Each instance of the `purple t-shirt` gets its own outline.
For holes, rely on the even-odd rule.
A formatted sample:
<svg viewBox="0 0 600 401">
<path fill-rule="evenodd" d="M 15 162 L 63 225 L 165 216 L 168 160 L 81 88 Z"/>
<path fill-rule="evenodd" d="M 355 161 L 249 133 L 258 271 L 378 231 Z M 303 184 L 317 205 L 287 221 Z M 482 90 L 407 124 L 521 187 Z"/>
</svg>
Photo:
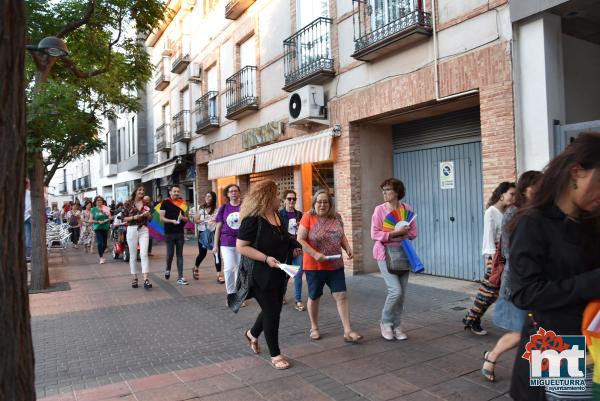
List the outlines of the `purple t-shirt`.
<svg viewBox="0 0 600 401">
<path fill-rule="evenodd" d="M 237 236 L 241 222 L 239 213 L 241 205 L 234 206 L 229 203 L 227 203 L 220 208 L 216 217 L 216 223 L 222 222 L 222 226 L 220 236 L 220 246 L 236 247 Z"/>
<path fill-rule="evenodd" d="M 297 231 L 299 222 L 296 217 L 297 216 L 297 212 L 296 211 L 292 211 L 292 212 L 286 210 L 286 213 L 289 220 L 287 229 L 289 233 L 289 234 L 293 236 L 295 239 L 297 235 Z"/>
</svg>

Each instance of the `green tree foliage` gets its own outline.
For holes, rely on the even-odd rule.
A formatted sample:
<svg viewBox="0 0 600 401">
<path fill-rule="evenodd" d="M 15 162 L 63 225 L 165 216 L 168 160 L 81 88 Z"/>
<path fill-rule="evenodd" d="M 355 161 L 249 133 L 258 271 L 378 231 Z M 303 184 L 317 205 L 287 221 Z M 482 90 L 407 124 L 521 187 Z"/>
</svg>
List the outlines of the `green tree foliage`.
<svg viewBox="0 0 600 401">
<path fill-rule="evenodd" d="M 165 14 L 164 2 L 157 0 L 49 0 L 26 0 L 27 14 L 27 42 L 34 45 L 46 36 L 58 36 L 64 40 L 71 54 L 66 58 L 57 60 L 48 77 L 48 83 L 41 85 L 28 85 L 27 96 L 28 117 L 27 122 L 29 155 L 43 150 L 45 169 L 44 181 L 47 185 L 57 169 L 75 158 L 91 154 L 102 148 L 103 144 L 98 134 L 102 117 L 113 117 L 117 110 L 136 111 L 140 108 L 137 93 L 151 77 L 153 67 L 145 50 L 142 38 L 157 26 Z M 29 58 L 27 64 L 27 78 L 33 84 L 36 68 L 33 58 Z"/>
</svg>

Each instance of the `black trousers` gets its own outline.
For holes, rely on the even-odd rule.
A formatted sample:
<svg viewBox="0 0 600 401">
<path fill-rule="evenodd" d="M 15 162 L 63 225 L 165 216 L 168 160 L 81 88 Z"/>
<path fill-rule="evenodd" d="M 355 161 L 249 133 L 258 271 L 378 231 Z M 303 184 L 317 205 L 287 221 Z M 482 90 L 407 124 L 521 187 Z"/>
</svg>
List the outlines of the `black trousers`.
<svg viewBox="0 0 600 401">
<path fill-rule="evenodd" d="M 177 262 L 178 279 L 183 277 L 183 255 L 184 235 L 183 233 L 169 234 L 165 234 L 165 239 L 167 250 L 166 265 L 166 270 L 171 271 L 171 268 L 174 255 L 176 252 Z"/>
<path fill-rule="evenodd" d="M 265 339 L 267 343 L 271 357 L 279 356 L 281 354 L 278 341 L 278 332 L 280 321 L 280 315 L 282 307 L 283 295 L 283 288 L 278 288 L 261 290 L 253 286 L 252 293 L 262 310 L 257 317 L 253 327 L 250 331 L 253 337 L 258 338 L 264 330 Z"/>
<path fill-rule="evenodd" d="M 73 244 L 76 245 L 79 243 L 80 235 L 80 227 L 71 227 L 70 230 L 71 230 L 71 234 L 70 238 Z"/>
<path fill-rule="evenodd" d="M 97 249 L 99 256 L 99 257 L 103 257 L 103 255 L 105 251 L 107 246 L 108 236 L 108 230 L 95 230 L 96 237 Z"/>
<path fill-rule="evenodd" d="M 202 245 L 198 240 L 198 250 L 199 252 L 196 258 L 195 263 L 195 267 L 199 267 L 199 266 L 202 262 L 206 256 L 208 252 L 208 250 L 202 246 Z M 218 259 L 218 263 L 217 260 L 216 255 L 213 255 L 215 262 L 216 271 L 221 273 L 221 259 L 220 250 L 219 252 Z"/>
</svg>

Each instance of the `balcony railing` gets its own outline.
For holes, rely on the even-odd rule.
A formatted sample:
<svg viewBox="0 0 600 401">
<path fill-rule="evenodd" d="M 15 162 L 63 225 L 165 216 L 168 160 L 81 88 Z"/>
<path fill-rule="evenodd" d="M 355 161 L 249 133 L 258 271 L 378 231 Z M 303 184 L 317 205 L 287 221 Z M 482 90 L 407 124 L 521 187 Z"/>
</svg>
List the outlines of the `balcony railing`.
<svg viewBox="0 0 600 401">
<path fill-rule="evenodd" d="M 171 67 L 171 72 L 179 74 L 185 71 L 188 65 L 190 64 L 191 60 L 189 49 L 185 49 L 182 43 L 181 38 L 177 45 Z"/>
<path fill-rule="evenodd" d="M 258 109 L 258 100 L 256 84 L 256 78 L 257 68 L 254 66 L 246 66 L 226 80 L 226 105 L 227 111 L 226 118 L 231 119 L 238 119 L 250 112 Z"/>
<path fill-rule="evenodd" d="M 171 149 L 170 126 L 169 124 L 163 124 L 157 128 L 155 132 L 155 138 L 156 150 L 157 152 L 162 151 L 167 151 Z"/>
<path fill-rule="evenodd" d="M 193 110 L 195 125 L 195 132 L 198 134 L 206 133 L 219 127 L 218 98 L 218 92 L 214 91 L 209 91 L 195 102 L 197 107 Z"/>
<path fill-rule="evenodd" d="M 423 11 L 422 0 L 390 0 L 383 2 L 372 0 L 353 0 L 354 12 L 353 16 L 355 51 L 352 57 L 361 60 L 369 61 L 407 45 L 426 38 L 432 34 L 431 14 Z"/>
<path fill-rule="evenodd" d="M 191 136 L 190 119 L 189 110 L 182 110 L 173 117 L 173 142 L 187 141 L 191 140 Z"/>
<path fill-rule="evenodd" d="M 245 10 L 249 8 L 256 0 L 231 0 L 226 4 L 225 11 L 225 18 L 235 20 L 241 15 L 245 12 Z"/>
<path fill-rule="evenodd" d="M 155 90 L 162 90 L 169 86 L 170 80 L 169 73 L 165 70 L 164 60 L 156 65 L 155 80 Z"/>
<path fill-rule="evenodd" d="M 283 42 L 284 46 L 284 65 L 285 83 L 284 90 L 291 91 L 307 84 L 319 84 L 335 75 L 334 64 L 331 49 L 331 27 L 332 21 L 330 18 L 320 17 L 288 38 Z"/>
</svg>

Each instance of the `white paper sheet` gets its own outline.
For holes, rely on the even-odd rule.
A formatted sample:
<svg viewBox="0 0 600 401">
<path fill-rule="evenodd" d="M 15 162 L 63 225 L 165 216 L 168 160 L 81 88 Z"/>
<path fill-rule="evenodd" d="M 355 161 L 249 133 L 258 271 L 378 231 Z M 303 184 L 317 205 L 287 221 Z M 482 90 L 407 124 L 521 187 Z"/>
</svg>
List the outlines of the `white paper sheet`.
<svg viewBox="0 0 600 401">
<path fill-rule="evenodd" d="M 278 267 L 291 277 L 295 277 L 298 272 L 301 266 L 284 264 L 279 264 Z"/>
</svg>

